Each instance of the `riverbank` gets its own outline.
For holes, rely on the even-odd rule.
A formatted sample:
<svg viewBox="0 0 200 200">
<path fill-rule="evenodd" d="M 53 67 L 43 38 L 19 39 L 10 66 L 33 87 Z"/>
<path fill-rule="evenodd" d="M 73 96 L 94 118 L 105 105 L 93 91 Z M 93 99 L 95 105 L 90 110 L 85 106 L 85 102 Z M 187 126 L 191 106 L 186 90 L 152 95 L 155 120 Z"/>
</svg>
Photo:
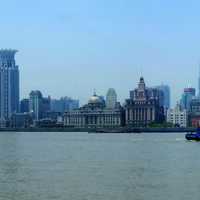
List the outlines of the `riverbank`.
<svg viewBox="0 0 200 200">
<path fill-rule="evenodd" d="M 195 132 L 196 130 L 196 128 L 133 128 L 129 127 L 113 128 L 75 128 L 69 127 L 71 128 L 0 128 L 0 132 L 80 132 L 99 133 L 172 133 L 191 132 Z"/>
<path fill-rule="evenodd" d="M 94 129 L 89 131 L 90 133 L 94 132 L 95 133 L 179 133 L 192 132 L 196 132 L 196 128 L 137 128 L 121 127 L 123 128 L 111 129 L 107 128 L 101 129 Z"/>
</svg>

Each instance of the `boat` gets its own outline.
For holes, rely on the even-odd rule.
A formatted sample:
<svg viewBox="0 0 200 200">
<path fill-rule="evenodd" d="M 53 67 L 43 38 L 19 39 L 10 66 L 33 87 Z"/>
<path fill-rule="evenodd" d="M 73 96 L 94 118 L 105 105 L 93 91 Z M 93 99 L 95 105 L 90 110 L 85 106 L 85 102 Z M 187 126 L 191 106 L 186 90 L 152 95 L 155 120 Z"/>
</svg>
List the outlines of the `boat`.
<svg viewBox="0 0 200 200">
<path fill-rule="evenodd" d="M 197 128 L 197 129 L 196 133 L 187 133 L 185 136 L 186 139 L 192 141 L 190 140 L 200 141 L 200 128 Z"/>
</svg>

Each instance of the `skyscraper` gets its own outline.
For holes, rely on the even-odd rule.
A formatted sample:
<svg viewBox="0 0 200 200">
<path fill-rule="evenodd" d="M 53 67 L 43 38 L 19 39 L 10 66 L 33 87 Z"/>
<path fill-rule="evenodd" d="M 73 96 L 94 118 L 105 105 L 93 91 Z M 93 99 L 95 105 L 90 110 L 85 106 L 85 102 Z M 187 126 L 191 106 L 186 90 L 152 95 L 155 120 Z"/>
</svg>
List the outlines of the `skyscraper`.
<svg viewBox="0 0 200 200">
<path fill-rule="evenodd" d="M 106 98 L 106 107 L 110 109 L 114 109 L 116 105 L 117 101 L 117 95 L 116 91 L 112 88 L 110 88 L 107 93 Z"/>
<path fill-rule="evenodd" d="M 155 88 L 160 90 L 161 91 L 162 91 L 164 96 L 163 97 L 163 106 L 165 109 L 166 110 L 170 108 L 170 103 L 171 105 L 170 98 L 171 98 L 170 91 L 170 87 L 167 85 L 162 85 L 164 84 L 157 86 Z"/>
<path fill-rule="evenodd" d="M 1 121 L 7 120 L 11 117 L 12 113 L 18 112 L 19 110 L 19 71 L 18 67 L 15 63 L 15 55 L 17 52 L 17 50 L 13 50 L 1 49 L 0 52 L 0 117 Z"/>
<path fill-rule="evenodd" d="M 200 99 L 200 65 L 199 67 L 199 71 L 198 84 L 198 96 Z"/>
<path fill-rule="evenodd" d="M 38 120 L 42 119 L 45 115 L 45 113 L 50 111 L 51 104 L 51 100 L 50 97 L 44 98 L 42 94 L 39 90 L 34 90 L 36 91 L 31 91 L 31 93 L 29 95 L 29 109 L 33 116 L 32 116 L 34 120 Z"/>
<path fill-rule="evenodd" d="M 29 95 L 29 107 L 30 113 L 34 114 L 33 115 L 33 119 L 38 120 L 42 117 L 42 99 L 43 97 L 41 92 L 37 90 L 35 91 L 31 91 L 31 93 Z"/>
<path fill-rule="evenodd" d="M 193 99 L 195 98 L 195 94 L 196 92 L 195 88 L 192 88 L 188 87 L 190 88 L 186 88 L 185 87 L 184 92 L 182 95 L 181 101 L 180 101 L 182 109 L 186 109 L 188 112 L 190 109 L 190 104 L 192 100 Z"/>
<path fill-rule="evenodd" d="M 75 109 L 79 108 L 79 100 L 76 100 L 69 97 L 62 97 L 59 99 L 52 99 L 51 102 L 51 111 L 55 112 L 59 112 L 63 113 L 67 111 L 71 111 Z"/>
<path fill-rule="evenodd" d="M 29 99 L 22 99 L 20 102 L 20 113 L 28 113 L 29 111 Z"/>
</svg>

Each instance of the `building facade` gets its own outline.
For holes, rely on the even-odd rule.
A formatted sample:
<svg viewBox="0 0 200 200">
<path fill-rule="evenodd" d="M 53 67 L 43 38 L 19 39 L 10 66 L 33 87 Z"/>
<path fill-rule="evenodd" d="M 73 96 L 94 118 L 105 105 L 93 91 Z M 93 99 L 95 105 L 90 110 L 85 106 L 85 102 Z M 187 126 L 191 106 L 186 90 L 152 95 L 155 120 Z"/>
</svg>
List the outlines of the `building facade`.
<svg viewBox="0 0 200 200">
<path fill-rule="evenodd" d="M 178 103 L 174 109 L 168 109 L 167 114 L 167 122 L 174 124 L 175 126 L 182 127 L 187 127 L 188 119 L 188 111 L 186 109 L 182 109 L 181 105 L 179 104 Z"/>
<path fill-rule="evenodd" d="M 114 127 L 119 127 L 124 125 L 124 115 L 123 108 L 120 106 L 116 107 L 112 109 L 107 109 L 105 105 L 105 102 L 100 97 L 95 94 L 89 99 L 88 104 L 87 104 L 82 107 L 78 109 L 72 110 L 74 111 L 65 112 L 64 117 L 64 126 L 72 127 L 87 128 L 95 128 Z"/>
<path fill-rule="evenodd" d="M 195 98 L 194 100 L 193 98 L 190 104 L 189 116 L 188 119 L 189 117 L 188 123 L 189 121 L 189 126 L 196 127 L 200 127 L 200 100 L 199 98 Z"/>
<path fill-rule="evenodd" d="M 157 86 L 155 88 L 161 91 L 162 91 L 163 95 L 163 106 L 165 110 L 168 110 L 170 108 L 171 102 L 171 98 L 170 87 L 167 85 L 162 85 L 164 84 Z"/>
<path fill-rule="evenodd" d="M 32 116 L 34 120 L 38 120 L 42 118 L 42 93 L 40 91 L 36 90 L 37 91 L 31 91 L 31 93 L 29 95 L 29 110 L 32 115 Z"/>
<path fill-rule="evenodd" d="M 182 108 L 182 109 L 186 109 L 188 112 L 190 109 L 190 105 L 193 98 L 194 100 L 196 92 L 195 88 L 192 88 L 188 87 L 190 88 L 186 88 L 185 87 L 184 92 L 182 95 L 180 103 Z"/>
<path fill-rule="evenodd" d="M 20 102 L 20 113 L 28 113 L 29 111 L 29 99 L 22 99 Z"/>
<path fill-rule="evenodd" d="M 79 100 L 73 99 L 69 97 L 62 97 L 59 99 L 52 99 L 51 102 L 51 111 L 54 112 L 58 112 L 63 113 L 67 111 L 71 111 L 75 109 L 78 109 L 79 107 Z"/>
<path fill-rule="evenodd" d="M 41 92 L 37 90 L 36 91 L 32 91 L 29 96 L 29 112 L 31 113 L 34 120 L 39 120 L 43 118 L 44 118 L 45 114 L 45 113 L 50 111 L 50 107 L 51 101 L 50 97 L 44 98 Z"/>
<path fill-rule="evenodd" d="M 15 62 L 15 55 L 17 51 L 15 50 L 0 50 L 0 117 L 1 121 L 9 119 L 13 113 L 15 113 L 19 111 L 19 69 Z"/>
<path fill-rule="evenodd" d="M 199 66 L 199 71 L 198 75 L 199 73 L 198 82 L 198 96 L 200 99 L 200 64 Z"/>
<path fill-rule="evenodd" d="M 130 91 L 130 98 L 126 100 L 125 105 L 125 113 L 126 125 L 128 126 L 141 127 L 145 127 L 149 125 L 149 124 L 153 122 L 160 123 L 164 121 L 164 109 L 163 107 L 160 99 L 161 91 L 157 89 L 153 88 L 147 88 L 145 84 L 143 76 L 142 78 L 141 76 L 138 86 L 139 87 L 132 91 Z"/>
<path fill-rule="evenodd" d="M 106 108 L 110 109 L 114 109 L 116 105 L 117 101 L 117 95 L 116 91 L 112 88 L 110 88 L 107 93 L 106 98 Z"/>
<path fill-rule="evenodd" d="M 13 114 L 12 115 L 10 121 L 9 127 L 14 128 L 27 128 L 31 126 L 32 122 L 32 118 L 30 114 L 28 113 L 15 113 Z"/>
</svg>

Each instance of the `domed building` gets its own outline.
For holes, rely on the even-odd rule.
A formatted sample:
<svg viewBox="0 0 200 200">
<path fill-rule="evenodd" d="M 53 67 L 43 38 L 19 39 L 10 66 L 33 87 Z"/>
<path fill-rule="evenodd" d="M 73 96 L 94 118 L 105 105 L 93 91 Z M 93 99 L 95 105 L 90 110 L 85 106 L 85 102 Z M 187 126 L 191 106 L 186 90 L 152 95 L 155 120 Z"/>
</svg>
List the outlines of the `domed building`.
<svg viewBox="0 0 200 200">
<path fill-rule="evenodd" d="M 124 114 L 123 109 L 121 106 L 111 109 L 106 108 L 105 99 L 104 101 L 103 97 L 99 96 L 95 93 L 89 99 L 87 104 L 80 108 L 69 112 L 65 112 L 64 117 L 64 125 L 69 127 L 88 128 L 94 128 L 115 127 L 119 127 L 123 125 L 124 123 Z"/>
<path fill-rule="evenodd" d="M 103 97 L 95 95 L 97 94 L 95 93 L 94 92 L 93 96 L 90 97 L 88 101 L 88 106 L 92 107 L 96 108 L 94 107 L 100 107 L 98 108 L 102 107 L 101 108 L 105 107 L 105 102 L 103 98 Z"/>
</svg>

